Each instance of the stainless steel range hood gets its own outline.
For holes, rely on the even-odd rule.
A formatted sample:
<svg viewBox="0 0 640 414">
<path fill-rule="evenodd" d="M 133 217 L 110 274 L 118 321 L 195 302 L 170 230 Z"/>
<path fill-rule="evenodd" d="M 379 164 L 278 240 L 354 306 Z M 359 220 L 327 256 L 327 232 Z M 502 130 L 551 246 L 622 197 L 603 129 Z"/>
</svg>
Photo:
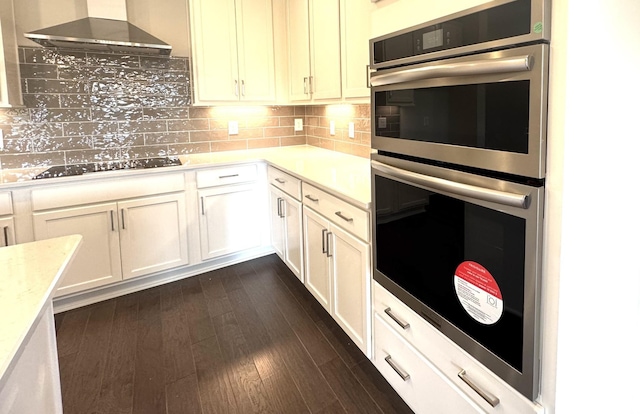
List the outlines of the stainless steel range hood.
<svg viewBox="0 0 640 414">
<path fill-rule="evenodd" d="M 89 49 L 95 51 L 112 51 L 124 53 L 140 53 L 156 55 L 169 55 L 171 51 L 171 46 L 130 23 L 128 21 L 91 15 L 91 7 L 89 7 L 90 13 L 88 17 L 24 34 L 25 37 L 45 47 L 81 49 Z M 126 11 L 122 11 L 119 15 L 126 20 Z"/>
</svg>

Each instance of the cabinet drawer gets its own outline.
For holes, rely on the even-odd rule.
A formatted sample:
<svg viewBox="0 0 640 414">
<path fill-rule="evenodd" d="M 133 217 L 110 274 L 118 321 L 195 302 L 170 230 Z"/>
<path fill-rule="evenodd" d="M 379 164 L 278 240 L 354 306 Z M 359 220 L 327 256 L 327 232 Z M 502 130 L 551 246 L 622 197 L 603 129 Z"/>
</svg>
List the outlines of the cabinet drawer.
<svg viewBox="0 0 640 414">
<path fill-rule="evenodd" d="M 3 192 L 1 193 L 0 194 L 0 216 L 2 215 L 6 215 L 13 214 L 12 200 L 12 196 L 11 192 Z"/>
<path fill-rule="evenodd" d="M 205 170 L 196 172 L 197 187 L 200 188 L 210 187 L 247 182 L 254 181 L 257 179 L 257 166 L 254 164 L 250 165 L 239 165 Z"/>
<path fill-rule="evenodd" d="M 282 190 L 296 199 L 301 201 L 301 180 L 271 166 L 269 166 L 268 171 L 268 177 L 269 183 Z"/>
<path fill-rule="evenodd" d="M 326 192 L 304 182 L 302 186 L 303 200 L 303 204 L 313 209 L 327 218 L 334 223 L 365 241 L 369 242 L 369 227 L 369 213 L 354 206 Z"/>
<path fill-rule="evenodd" d="M 387 324 L 390 330 L 407 342 L 411 344 L 435 366 L 449 381 L 457 386 L 466 395 L 488 413 L 507 413 L 539 414 L 544 412 L 544 408 L 532 402 L 514 390 L 436 329 L 379 284 L 374 282 L 374 309 L 376 317 Z M 482 390 L 498 398 L 501 402 L 495 407 L 491 407 L 482 397 L 460 378 L 459 374 L 463 369 L 470 380 Z M 409 325 L 404 329 L 401 325 Z"/>
<path fill-rule="evenodd" d="M 377 313 L 374 318 L 374 364 L 381 373 L 404 400 L 417 413 L 442 413 L 475 414 L 484 412 L 479 407 L 453 384 L 427 359 L 392 329 Z"/>
</svg>

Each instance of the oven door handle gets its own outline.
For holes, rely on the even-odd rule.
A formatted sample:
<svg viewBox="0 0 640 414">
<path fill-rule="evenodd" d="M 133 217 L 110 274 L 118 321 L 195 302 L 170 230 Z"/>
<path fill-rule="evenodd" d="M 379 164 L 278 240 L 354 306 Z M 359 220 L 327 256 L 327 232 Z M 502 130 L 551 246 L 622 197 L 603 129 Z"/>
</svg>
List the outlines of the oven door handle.
<svg viewBox="0 0 640 414">
<path fill-rule="evenodd" d="M 530 204 L 530 196 L 527 194 L 518 194 L 490 189 L 456 182 L 439 178 L 408 171 L 379 162 L 371 159 L 371 166 L 377 170 L 391 175 L 398 178 L 421 185 L 435 191 L 444 191 L 458 195 L 518 208 L 527 209 Z"/>
<path fill-rule="evenodd" d="M 416 67 L 400 70 L 389 73 L 372 73 L 370 79 L 371 86 L 380 86 L 433 78 L 492 74 L 530 71 L 532 66 L 532 56 L 526 55 L 525 56 L 491 59 L 484 59 L 460 63 L 427 64 Z"/>
</svg>

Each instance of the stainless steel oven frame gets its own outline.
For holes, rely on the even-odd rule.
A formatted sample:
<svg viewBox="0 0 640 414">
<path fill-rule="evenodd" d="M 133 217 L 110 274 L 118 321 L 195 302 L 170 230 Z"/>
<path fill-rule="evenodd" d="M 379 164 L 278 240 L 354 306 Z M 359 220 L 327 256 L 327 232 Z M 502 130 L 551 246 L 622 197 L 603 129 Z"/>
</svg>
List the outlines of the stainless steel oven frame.
<svg viewBox="0 0 640 414">
<path fill-rule="evenodd" d="M 380 176 L 522 218 L 526 221 L 525 240 L 524 304 L 523 313 L 523 366 L 521 372 L 512 367 L 446 319 L 417 299 L 377 269 L 377 249 L 373 248 L 373 276 L 375 280 L 419 314 L 428 322 L 518 391 L 530 399 L 535 400 L 539 394 L 540 384 L 540 298 L 544 188 L 521 184 L 378 154 L 374 152 L 371 156 L 372 177 L 373 239 L 375 247 L 377 225 L 375 176 Z"/>
<path fill-rule="evenodd" d="M 377 71 L 371 74 L 372 96 L 371 107 L 372 147 L 378 150 L 410 155 L 420 154 L 421 157 L 453 164 L 535 178 L 544 178 L 546 169 L 547 116 L 548 97 L 549 46 L 545 44 L 538 44 L 448 59 Z M 404 139 L 380 136 L 376 134 L 376 92 L 388 92 L 424 88 L 516 81 L 528 80 L 530 84 L 529 104 L 528 145 L 528 153 L 518 153 Z"/>
<path fill-rule="evenodd" d="M 551 0 L 531 0 L 531 18 L 532 26 L 529 33 L 521 35 L 478 44 L 463 46 L 395 60 L 379 63 L 373 61 L 375 42 L 420 29 L 425 24 L 420 24 L 401 30 L 371 39 L 370 44 L 370 68 L 377 70 L 390 67 L 404 66 L 429 60 L 437 60 L 448 57 L 474 54 L 480 51 L 501 49 L 510 47 L 514 45 L 543 42 L 549 42 L 551 38 Z M 493 8 L 520 0 L 496 0 L 481 5 L 429 21 L 427 25 L 437 25 L 448 21 Z"/>
</svg>

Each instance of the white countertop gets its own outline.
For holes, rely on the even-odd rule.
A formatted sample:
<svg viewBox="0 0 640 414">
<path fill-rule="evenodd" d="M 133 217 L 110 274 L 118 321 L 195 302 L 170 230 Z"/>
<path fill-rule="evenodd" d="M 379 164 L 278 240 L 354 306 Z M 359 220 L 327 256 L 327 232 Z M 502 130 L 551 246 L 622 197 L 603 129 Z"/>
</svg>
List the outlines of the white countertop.
<svg viewBox="0 0 640 414">
<path fill-rule="evenodd" d="M 15 358 L 28 339 L 47 304 L 51 300 L 59 282 L 68 264 L 74 256 L 81 241 L 81 236 L 73 235 L 0 248 L 0 385 L 2 384 Z"/>
<path fill-rule="evenodd" d="M 47 185 L 48 183 L 75 182 L 118 175 L 122 177 L 126 175 L 175 171 L 181 169 L 203 168 L 242 162 L 265 161 L 303 180 L 316 185 L 335 194 L 359 207 L 366 209 L 370 207 L 371 197 L 370 172 L 370 160 L 368 159 L 307 145 L 236 151 L 229 151 L 178 156 L 183 164 L 179 167 L 169 167 L 165 169 L 135 170 L 123 170 L 110 172 L 94 173 L 78 176 L 37 180 L 30 179 L 47 168 L 37 168 L 21 170 L 6 170 L 2 172 L 0 191 L 26 185 Z"/>
</svg>

